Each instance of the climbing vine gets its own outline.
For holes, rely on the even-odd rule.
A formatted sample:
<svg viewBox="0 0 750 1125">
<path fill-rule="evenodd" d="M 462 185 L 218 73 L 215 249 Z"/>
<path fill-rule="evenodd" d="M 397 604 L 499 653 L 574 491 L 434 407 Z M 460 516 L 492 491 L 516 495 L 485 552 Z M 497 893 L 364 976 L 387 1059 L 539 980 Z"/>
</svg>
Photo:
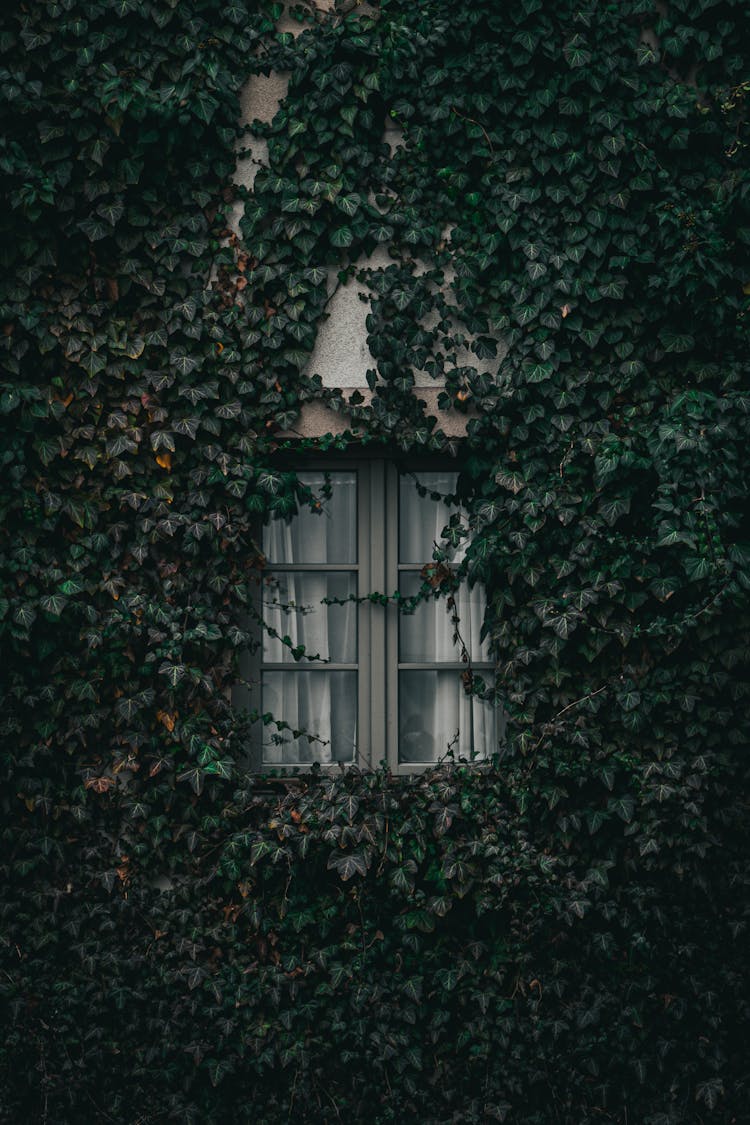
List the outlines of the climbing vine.
<svg viewBox="0 0 750 1125">
<path fill-rule="evenodd" d="M 746 1002 L 749 548 L 746 497 L 750 208 L 748 126 L 750 11 L 741 0 L 474 3 L 278 4 L 237 0 L 46 0 L 11 4 L 0 18 L 2 374 L 0 378 L 3 895 L 0 1121 L 223 1121 L 247 1104 L 260 1122 L 305 1121 L 718 1122 L 742 1121 L 750 1080 L 741 1049 Z M 261 720 L 230 705 L 241 654 L 258 641 L 248 622 L 263 569 L 257 525 L 317 502 L 293 472 L 298 451 L 375 446 L 458 459 L 469 577 L 488 590 L 487 621 L 509 733 L 502 757 L 480 767 L 444 766 L 407 782 L 380 772 L 277 782 L 248 777 L 242 758 Z M 312 352 L 336 286 L 354 286 L 368 300 L 369 394 L 327 388 Z M 290 80 L 273 120 L 241 125 L 241 90 L 280 73 Z M 290 438 L 311 401 L 338 412 L 345 430 L 316 440 Z M 235 170 L 263 141 L 268 155 L 248 187 Z M 426 409 L 420 385 L 433 378 L 440 411 Z M 462 443 L 445 431 L 454 412 L 467 418 Z"/>
</svg>

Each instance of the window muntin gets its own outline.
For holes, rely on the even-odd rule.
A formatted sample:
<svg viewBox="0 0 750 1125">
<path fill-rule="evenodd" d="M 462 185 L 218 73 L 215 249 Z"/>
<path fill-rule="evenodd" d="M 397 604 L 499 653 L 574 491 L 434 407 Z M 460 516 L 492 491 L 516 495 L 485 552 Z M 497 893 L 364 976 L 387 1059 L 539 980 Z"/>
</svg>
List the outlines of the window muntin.
<svg viewBox="0 0 750 1125">
<path fill-rule="evenodd" d="M 288 768 L 318 762 L 324 765 L 351 762 L 373 766 L 385 758 L 396 772 L 408 772 L 452 753 L 457 757 L 484 757 L 497 747 L 496 708 L 465 691 L 466 667 L 444 596 L 420 603 L 410 615 L 366 598 L 373 591 L 413 596 L 422 584 L 422 569 L 431 563 L 436 543 L 446 553 L 448 565 L 457 566 L 463 555 L 463 544 L 452 550 L 440 536 L 454 511 L 444 498 L 455 493 L 457 473 L 442 470 L 400 473 L 384 460 L 298 473 L 322 505 L 319 513 L 305 506 L 290 520 L 274 520 L 264 529 L 263 546 L 268 568 L 262 591 L 264 634 L 259 672 L 261 711 L 290 725 L 279 730 L 273 721 L 263 726 L 261 766 Z M 479 640 L 486 603 L 482 589 L 464 582 L 454 594 L 461 640 L 475 670 L 491 683 L 493 667 L 486 642 Z M 417 481 L 429 494 L 420 496 Z"/>
</svg>

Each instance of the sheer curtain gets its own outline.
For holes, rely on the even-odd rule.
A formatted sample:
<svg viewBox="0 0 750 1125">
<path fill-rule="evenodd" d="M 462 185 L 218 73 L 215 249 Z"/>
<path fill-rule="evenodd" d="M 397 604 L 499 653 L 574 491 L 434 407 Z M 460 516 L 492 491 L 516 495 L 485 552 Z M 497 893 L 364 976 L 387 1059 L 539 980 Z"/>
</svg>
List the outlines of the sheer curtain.
<svg viewBox="0 0 750 1125">
<path fill-rule="evenodd" d="M 434 761 L 451 751 L 457 756 L 485 757 L 496 749 L 495 707 L 466 693 L 459 668 L 408 669 L 403 664 L 447 664 L 461 662 L 461 643 L 453 641 L 454 629 L 445 596 L 421 603 L 412 615 L 400 614 L 399 623 L 399 761 L 406 762 Z M 441 533 L 454 511 L 444 500 L 419 495 L 415 479 L 407 475 L 401 477 L 399 515 L 399 566 L 430 563 L 435 543 L 446 549 Z M 491 663 L 487 643 L 479 642 L 486 602 L 483 590 L 464 581 L 454 595 L 460 635 L 473 664 Z M 447 472 L 427 472 L 415 474 L 421 485 L 444 496 L 454 493 L 458 474 Z M 400 591 L 407 596 L 418 593 L 422 580 L 418 570 L 400 570 Z M 464 545 L 447 551 L 450 564 L 458 566 L 464 554 Z"/>
<path fill-rule="evenodd" d="M 356 737 L 357 670 L 327 670 L 326 663 L 357 665 L 356 603 L 324 606 L 324 598 L 345 598 L 356 593 L 356 573 L 345 567 L 356 562 L 356 476 L 354 472 L 299 473 L 300 480 L 311 488 L 322 504 L 319 513 L 303 507 L 292 519 L 272 521 L 264 530 L 264 549 L 270 573 L 264 588 L 264 622 L 279 635 L 263 634 L 263 710 L 305 734 L 295 740 L 293 730 L 277 731 L 272 724 L 265 728 L 263 759 L 267 764 L 327 763 L 352 760 Z M 341 564 L 341 571 L 287 569 L 274 571 L 275 566 L 292 567 L 296 564 Z M 303 646 L 304 654 L 296 662 L 291 649 Z M 330 482 L 331 495 L 325 498 L 321 491 Z"/>
</svg>

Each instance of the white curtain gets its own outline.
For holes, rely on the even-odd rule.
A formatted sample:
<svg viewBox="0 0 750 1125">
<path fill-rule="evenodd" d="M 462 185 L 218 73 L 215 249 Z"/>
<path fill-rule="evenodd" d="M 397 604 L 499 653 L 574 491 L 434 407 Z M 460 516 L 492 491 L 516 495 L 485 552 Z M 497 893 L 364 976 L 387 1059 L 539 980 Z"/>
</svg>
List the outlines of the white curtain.
<svg viewBox="0 0 750 1125">
<path fill-rule="evenodd" d="M 268 764 L 351 761 L 356 740 L 357 672 L 348 670 L 327 671 L 324 661 L 356 664 L 356 603 L 328 606 L 322 604 L 325 597 L 344 598 L 356 593 L 356 574 L 345 567 L 356 562 L 356 477 L 353 472 L 299 473 L 300 480 L 322 499 L 322 509 L 315 513 L 305 506 L 290 520 L 272 520 L 264 530 L 264 552 L 268 560 L 269 579 L 264 585 L 264 620 L 279 636 L 264 633 L 263 664 L 287 663 L 291 669 L 263 671 L 263 710 L 307 733 L 295 740 L 291 730 L 278 732 L 272 724 L 265 728 L 263 759 Z M 272 571 L 275 564 L 341 563 L 342 571 Z M 290 648 L 304 645 L 305 655 L 296 662 Z M 330 483 L 332 494 L 326 498 L 321 492 Z M 281 642 L 287 636 L 291 644 Z"/>
<path fill-rule="evenodd" d="M 467 694 L 459 670 L 414 670 L 401 669 L 399 676 L 399 759 L 403 762 L 435 761 L 450 751 L 457 757 L 485 757 L 496 749 L 495 707 Z M 463 557 L 464 543 L 452 550 L 440 534 L 456 510 L 442 500 L 419 495 L 415 479 L 405 474 L 401 479 L 399 514 L 399 563 L 423 565 L 431 562 L 435 543 L 447 551 L 450 564 L 457 566 Z M 399 615 L 399 659 L 401 663 L 454 663 L 461 660 L 461 645 L 453 640 L 453 627 L 445 596 L 421 603 L 413 614 Z M 454 595 L 460 635 L 473 663 L 490 662 L 487 643 L 479 642 L 486 602 L 483 589 L 464 582 Z M 419 484 L 443 496 L 455 492 L 457 473 L 425 472 L 415 474 Z M 423 580 L 417 571 L 400 571 L 400 591 L 407 596 L 416 594 Z M 482 674 L 486 682 L 492 677 L 489 669 Z"/>
<path fill-rule="evenodd" d="M 269 766 L 353 761 L 357 738 L 357 670 L 329 670 L 324 663 L 357 664 L 357 603 L 323 606 L 324 598 L 345 598 L 356 592 L 357 532 L 356 473 L 301 473 L 300 478 L 323 502 L 319 513 L 304 507 L 290 520 L 272 520 L 265 529 L 263 545 L 268 562 L 269 581 L 264 584 L 264 620 L 279 636 L 264 635 L 262 709 L 306 732 L 295 740 L 292 730 L 278 732 L 273 724 L 264 728 L 263 760 Z M 435 761 L 452 751 L 456 757 L 484 757 L 497 747 L 495 708 L 466 693 L 459 669 L 439 667 L 462 659 L 444 597 L 422 603 L 412 615 L 399 614 L 399 661 L 403 664 L 425 664 L 431 668 L 402 668 L 399 674 L 399 761 L 416 763 Z M 418 493 L 413 477 L 401 477 L 399 512 L 399 564 L 413 564 L 417 569 L 400 571 L 399 588 L 406 596 L 417 593 L 422 581 L 418 568 L 431 562 L 435 543 L 447 547 L 440 534 L 456 509 Z M 482 589 L 464 583 L 455 595 L 461 636 L 473 663 L 489 662 L 488 646 L 479 642 L 485 603 Z M 419 483 L 444 496 L 455 492 L 456 473 L 418 473 Z M 293 567 L 314 564 L 336 565 L 336 571 L 297 570 Z M 450 562 L 459 565 L 464 545 L 448 551 Z M 305 655 L 296 662 L 289 648 L 304 645 Z M 474 672 L 489 680 L 492 672 Z M 330 484 L 331 495 L 322 494 Z"/>
</svg>

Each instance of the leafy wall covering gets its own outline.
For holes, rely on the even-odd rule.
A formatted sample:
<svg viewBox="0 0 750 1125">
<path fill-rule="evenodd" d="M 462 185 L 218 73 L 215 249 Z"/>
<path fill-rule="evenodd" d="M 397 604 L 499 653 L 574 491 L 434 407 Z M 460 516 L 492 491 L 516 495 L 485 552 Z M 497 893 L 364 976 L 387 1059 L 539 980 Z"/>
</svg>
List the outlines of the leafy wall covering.
<svg viewBox="0 0 750 1125">
<path fill-rule="evenodd" d="M 2 1122 L 289 1122 L 738 1123 L 747 1119 L 747 782 L 750 549 L 744 475 L 748 435 L 749 8 L 742 0 L 405 2 L 294 8 L 295 34 L 277 29 L 281 6 L 238 0 L 41 0 L 7 5 L 1 18 L 2 330 L 0 541 L 2 668 Z M 290 790 L 244 776 L 240 755 L 253 723 L 228 703 L 261 565 L 254 527 L 309 501 L 285 458 L 286 432 L 308 400 L 326 400 L 357 432 L 318 445 L 390 443 L 405 451 L 457 452 L 412 392 L 415 371 L 444 379 L 443 408 L 471 412 L 462 465 L 471 576 L 485 584 L 510 742 L 503 758 L 483 767 L 445 766 L 408 783 L 377 773 L 306 779 Z M 333 286 L 354 276 L 370 285 L 371 404 L 324 388 L 307 362 Z M 251 192 L 233 185 L 241 86 L 273 71 L 290 72 L 289 94 L 265 134 L 270 155 Z M 385 145 L 384 127 L 401 126 L 403 144 Z M 239 234 L 227 224 L 240 203 Z"/>
</svg>

